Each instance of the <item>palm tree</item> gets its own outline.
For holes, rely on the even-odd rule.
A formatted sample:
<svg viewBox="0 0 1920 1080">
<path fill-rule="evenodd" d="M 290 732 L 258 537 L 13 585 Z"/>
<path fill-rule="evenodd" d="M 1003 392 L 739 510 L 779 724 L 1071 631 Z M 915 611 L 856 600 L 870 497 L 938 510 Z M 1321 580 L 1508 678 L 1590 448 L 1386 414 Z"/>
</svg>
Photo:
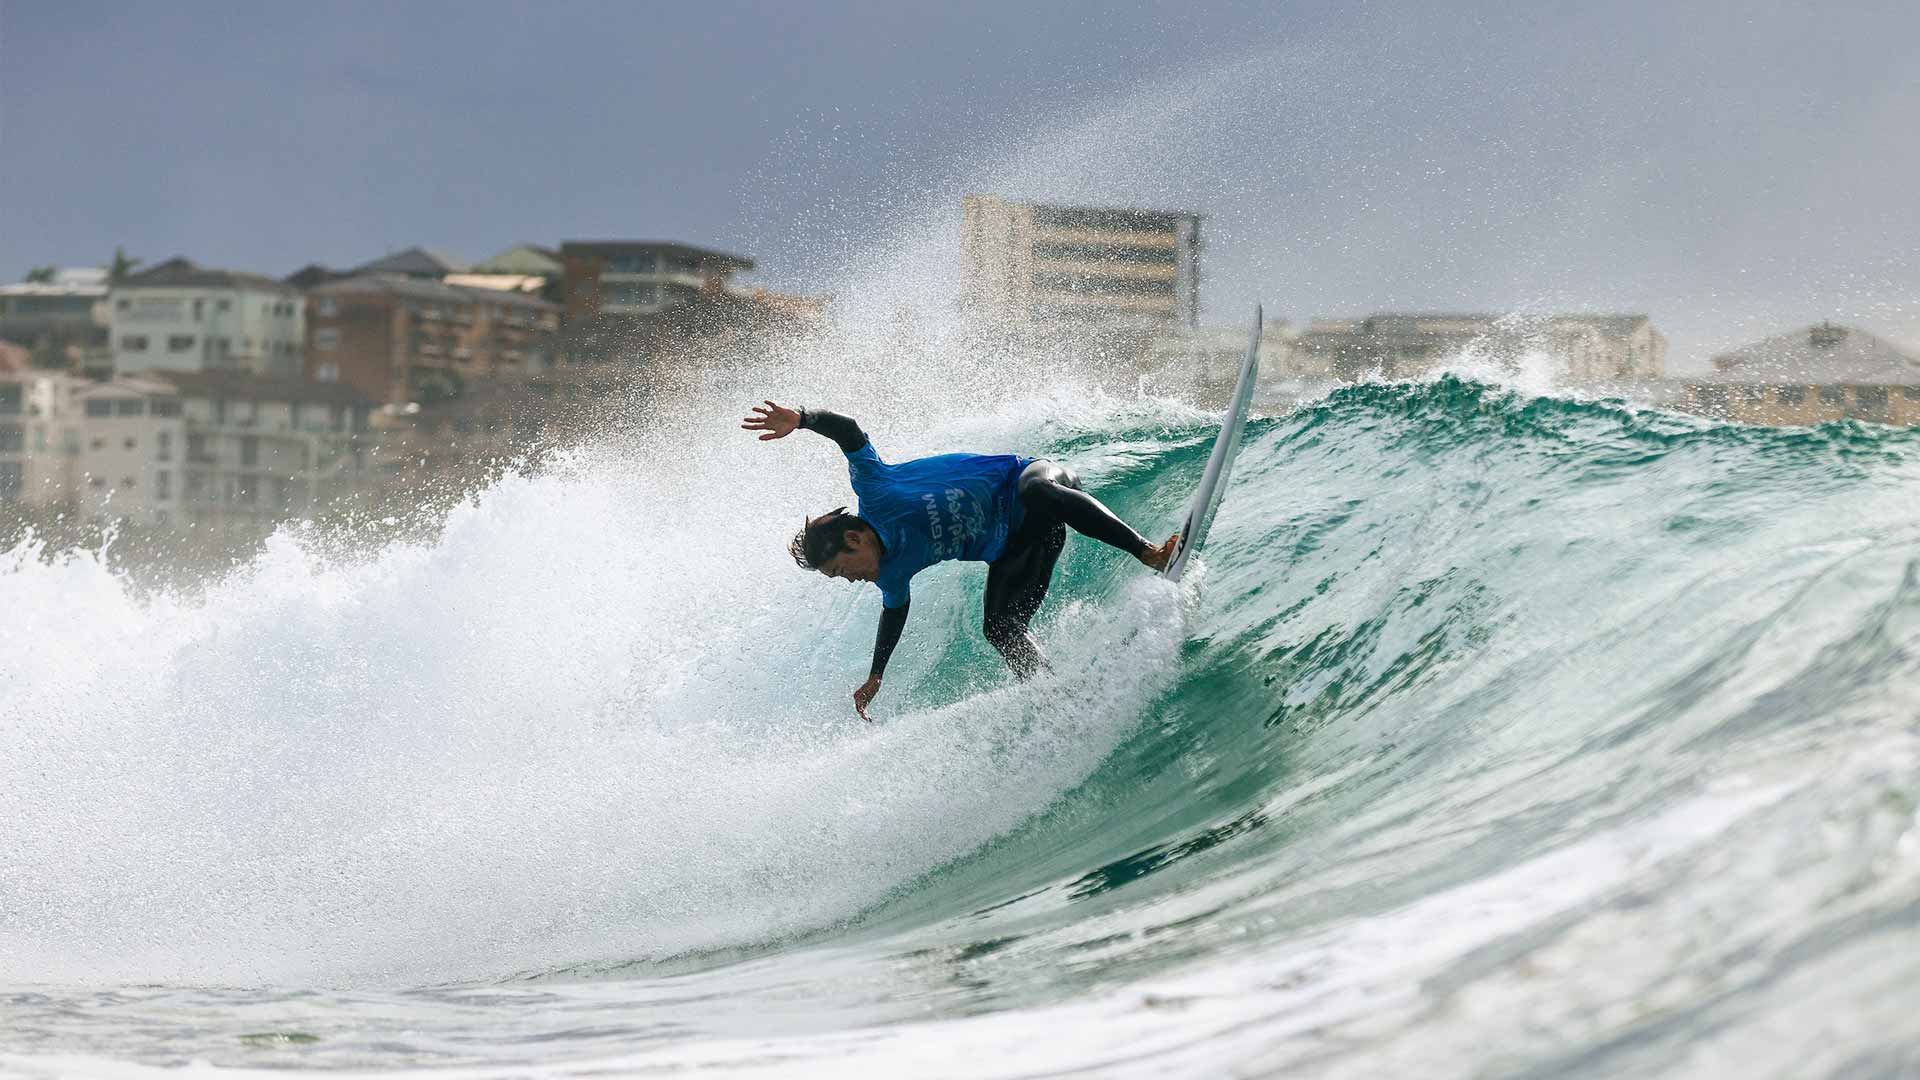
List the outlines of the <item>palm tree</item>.
<svg viewBox="0 0 1920 1080">
<path fill-rule="evenodd" d="M 116 247 L 112 263 L 109 270 L 109 282 L 118 282 L 144 261 L 139 258 L 131 258 L 126 255 L 123 248 Z"/>
</svg>

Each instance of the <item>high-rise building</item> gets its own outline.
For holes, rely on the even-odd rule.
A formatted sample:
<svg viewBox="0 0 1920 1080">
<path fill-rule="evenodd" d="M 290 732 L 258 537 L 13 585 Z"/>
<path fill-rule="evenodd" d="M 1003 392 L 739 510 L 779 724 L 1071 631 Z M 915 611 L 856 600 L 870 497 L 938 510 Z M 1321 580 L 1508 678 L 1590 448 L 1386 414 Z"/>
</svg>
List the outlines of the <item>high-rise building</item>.
<svg viewBox="0 0 1920 1080">
<path fill-rule="evenodd" d="M 1129 208 L 1086 207 L 1010 201 L 991 196 L 969 196 L 963 200 L 963 299 L 971 315 L 998 323 L 1027 324 L 1073 321 L 1109 327 L 1195 326 L 1199 312 L 1200 216 L 1192 213 Z"/>
</svg>

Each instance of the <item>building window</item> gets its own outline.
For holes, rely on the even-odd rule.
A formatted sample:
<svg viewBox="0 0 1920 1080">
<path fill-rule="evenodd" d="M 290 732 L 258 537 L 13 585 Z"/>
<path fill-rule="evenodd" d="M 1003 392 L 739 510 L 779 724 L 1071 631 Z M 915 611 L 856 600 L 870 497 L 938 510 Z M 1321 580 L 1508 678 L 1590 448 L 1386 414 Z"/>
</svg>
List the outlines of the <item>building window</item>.
<svg viewBox="0 0 1920 1080">
<path fill-rule="evenodd" d="M 181 353 L 189 351 L 194 347 L 196 339 L 190 335 L 171 335 L 167 342 L 169 351 L 173 353 Z"/>
<path fill-rule="evenodd" d="M 124 448 L 128 450 L 133 450 L 137 448 L 137 438 L 129 436 L 124 439 Z"/>
<path fill-rule="evenodd" d="M 314 344 L 317 351 L 333 351 L 338 347 L 339 339 L 339 331 L 335 328 L 328 327 L 315 330 Z"/>
<path fill-rule="evenodd" d="M 192 317 L 194 321 L 201 321 L 204 316 L 204 299 L 198 299 L 193 300 Z"/>
<path fill-rule="evenodd" d="M 1920 401 L 1920 386 L 1907 386 L 1903 388 L 1903 396 L 1910 401 Z"/>
<path fill-rule="evenodd" d="M 116 310 L 121 311 L 128 311 L 131 307 L 130 299 L 122 298 L 116 301 Z"/>
<path fill-rule="evenodd" d="M 89 443 L 89 448 L 96 451 L 104 449 L 105 443 L 104 438 L 92 438 Z"/>
<path fill-rule="evenodd" d="M 22 409 L 23 394 L 21 385 L 17 383 L 0 383 L 0 415 L 12 415 L 20 413 Z"/>
<path fill-rule="evenodd" d="M 612 282 L 602 284 L 602 300 L 603 304 L 628 305 L 651 305 L 657 302 L 658 291 L 655 285 Z"/>
<path fill-rule="evenodd" d="M 658 268 L 658 255 L 650 253 L 611 256 L 607 261 L 606 272 L 620 274 L 643 274 L 656 272 Z"/>
<path fill-rule="evenodd" d="M 236 476 L 233 492 L 233 501 L 242 503 L 251 504 L 255 502 L 258 488 L 258 478 L 256 474 L 244 473 Z"/>
<path fill-rule="evenodd" d="M 1820 386 L 1818 393 L 1820 402 L 1824 404 L 1844 407 L 1846 403 L 1845 388 L 1840 386 Z"/>
<path fill-rule="evenodd" d="M 87 400 L 84 406 L 85 415 L 89 417 L 110 417 L 113 413 L 113 401 L 109 399 L 96 398 Z"/>
<path fill-rule="evenodd" d="M 157 434 L 156 458 L 161 461 L 167 461 L 171 459 L 171 432 L 162 431 Z"/>
<path fill-rule="evenodd" d="M 155 500 L 166 500 L 170 498 L 170 473 L 166 470 L 158 470 L 155 474 Z"/>
<path fill-rule="evenodd" d="M 149 342 L 147 337 L 143 335 L 131 335 L 121 337 L 121 350 L 127 352 L 143 352 L 147 350 Z"/>
<path fill-rule="evenodd" d="M 1854 390 L 1855 408 L 1858 416 L 1864 420 L 1884 422 L 1888 417 L 1889 395 L 1888 388 L 1884 386 L 1856 386 Z"/>
<path fill-rule="evenodd" d="M 184 498 L 188 501 L 199 501 L 206 493 L 206 474 L 201 472 L 187 472 L 186 477 L 186 482 Z"/>
<path fill-rule="evenodd" d="M 216 312 L 227 312 L 231 310 L 231 300 L 223 298 L 216 301 Z"/>
<path fill-rule="evenodd" d="M 1777 389 L 1777 400 L 1783 404 L 1800 404 L 1804 402 L 1806 388 L 1802 386 L 1782 386 Z"/>
<path fill-rule="evenodd" d="M 122 398 L 113 402 L 115 415 L 124 416 L 136 416 L 143 415 L 145 411 L 145 400 L 141 398 Z"/>
<path fill-rule="evenodd" d="M 0 500 L 13 501 L 19 498 L 23 487 L 24 463 L 16 461 L 0 462 Z"/>
<path fill-rule="evenodd" d="M 187 460 L 194 462 L 212 462 L 213 458 L 207 453 L 207 436 L 202 433 L 189 433 L 187 437 Z"/>
<path fill-rule="evenodd" d="M 337 302 L 335 298 L 330 296 L 325 296 L 317 299 L 315 307 L 316 314 L 323 317 L 334 317 L 337 313 Z"/>
<path fill-rule="evenodd" d="M 1768 395 L 1768 388 L 1764 386 L 1747 386 L 1742 389 L 1742 396 L 1746 402 L 1754 404 L 1764 403 Z"/>
<path fill-rule="evenodd" d="M 182 404 L 179 399 L 171 398 L 156 398 L 151 401 L 151 415 L 158 417 L 178 417 L 182 415 Z"/>
<path fill-rule="evenodd" d="M 24 428 L 19 425 L 8 424 L 0 426 L 0 452 L 19 452 L 24 450 L 25 441 L 24 436 Z"/>
<path fill-rule="evenodd" d="M 258 465 L 259 449 L 259 440 L 257 436 L 246 436 L 241 439 L 240 464 L 244 466 Z"/>
</svg>

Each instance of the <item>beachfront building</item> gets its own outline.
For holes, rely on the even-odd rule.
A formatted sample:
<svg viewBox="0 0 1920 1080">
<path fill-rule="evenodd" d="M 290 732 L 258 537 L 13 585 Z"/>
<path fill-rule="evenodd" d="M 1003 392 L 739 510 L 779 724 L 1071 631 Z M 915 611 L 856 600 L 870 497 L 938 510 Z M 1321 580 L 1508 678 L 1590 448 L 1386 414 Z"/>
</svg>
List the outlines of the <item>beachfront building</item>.
<svg viewBox="0 0 1920 1080">
<path fill-rule="evenodd" d="M 660 319 L 706 296 L 724 294 L 733 275 L 753 269 L 754 262 L 747 257 L 666 241 L 565 241 L 561 246 L 568 353 L 577 362 L 640 358 L 653 350 Z"/>
<path fill-rule="evenodd" d="M 1569 313 L 1536 315 L 1444 314 L 1384 312 L 1349 320 L 1314 320 L 1295 343 L 1303 365 L 1327 371 L 1336 379 L 1351 380 L 1370 377 L 1397 379 L 1418 377 L 1451 364 L 1483 363 L 1516 372 L 1533 363 L 1544 363 L 1553 379 L 1571 383 L 1643 381 L 1664 377 L 1668 344 L 1646 315 Z"/>
<path fill-rule="evenodd" d="M 1714 357 L 1710 374 L 1688 378 L 1679 407 L 1724 419 L 1775 425 L 1808 425 L 1846 418 L 1897 425 L 1920 425 L 1920 357 L 1858 328 L 1823 323 L 1779 334 Z"/>
<path fill-rule="evenodd" d="M 459 397 L 469 380 L 489 378 L 500 372 L 526 373 L 552 367 L 559 351 L 560 309 L 557 305 L 523 292 L 447 284 L 439 281 L 384 274 L 355 276 L 320 285 L 308 293 L 307 375 L 314 380 L 347 384 L 382 405 Z"/>
<path fill-rule="evenodd" d="M 73 479 L 72 502 L 82 515 L 102 520 L 128 520 L 149 526 L 188 525 L 226 536 L 264 536 L 274 525 L 356 492 L 364 466 L 364 439 L 371 401 L 349 387 L 228 372 L 162 372 L 125 376 L 78 390 L 64 420 L 62 445 L 73 460 L 65 467 Z"/>
<path fill-rule="evenodd" d="M 234 371 L 273 377 L 292 377 L 301 372 L 305 338 L 305 300 L 297 288 L 261 275 L 203 268 L 180 256 L 111 283 L 106 305 L 114 372 L 127 373 L 158 371 Z"/>
<path fill-rule="evenodd" d="M 77 409 L 77 394 L 97 384 L 69 373 L 31 367 L 25 350 L 15 346 L 0 347 L 0 505 L 22 504 L 47 507 L 70 500 L 75 490 L 74 460 L 79 446 L 70 422 Z"/>
<path fill-rule="evenodd" d="M 110 370 L 112 361 L 105 303 L 108 291 L 107 270 L 84 268 L 57 271 L 50 281 L 26 282 L 0 286 L 0 339 L 28 349 L 34 367 L 82 373 L 91 370 L 103 374 Z"/>
<path fill-rule="evenodd" d="M 1091 207 L 1010 201 L 989 195 L 966 196 L 962 204 L 962 298 L 971 316 L 991 324 L 1022 324 L 1079 321 L 1110 327 L 1195 326 L 1199 311 L 1200 216 L 1192 213 L 1131 208 Z"/>
</svg>

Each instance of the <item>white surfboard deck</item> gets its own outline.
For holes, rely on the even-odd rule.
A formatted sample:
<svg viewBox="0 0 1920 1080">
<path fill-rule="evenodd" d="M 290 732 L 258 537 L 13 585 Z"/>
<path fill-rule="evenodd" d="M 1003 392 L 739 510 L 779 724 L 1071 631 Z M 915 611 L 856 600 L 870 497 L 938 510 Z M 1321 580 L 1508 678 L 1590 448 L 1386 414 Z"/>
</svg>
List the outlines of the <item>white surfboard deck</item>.
<svg viewBox="0 0 1920 1080">
<path fill-rule="evenodd" d="M 1221 431 L 1217 437 L 1203 475 L 1195 491 L 1174 553 L 1162 575 L 1170 580 L 1179 581 L 1190 560 L 1202 547 L 1225 490 L 1229 474 L 1240 445 L 1246 424 L 1257 377 L 1258 353 L 1262 330 L 1262 310 L 1256 305 L 1251 335 L 1247 350 Z"/>
</svg>

